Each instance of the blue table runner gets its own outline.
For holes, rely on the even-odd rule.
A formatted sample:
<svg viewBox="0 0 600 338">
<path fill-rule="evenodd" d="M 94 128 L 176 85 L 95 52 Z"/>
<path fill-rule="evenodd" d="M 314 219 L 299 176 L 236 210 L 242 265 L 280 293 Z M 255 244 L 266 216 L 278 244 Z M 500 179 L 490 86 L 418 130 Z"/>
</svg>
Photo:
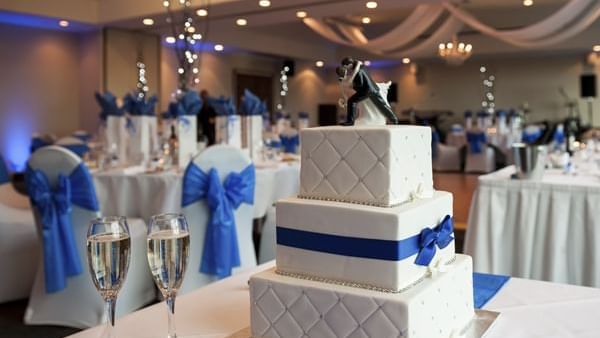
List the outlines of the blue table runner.
<svg viewBox="0 0 600 338">
<path fill-rule="evenodd" d="M 490 299 L 494 297 L 510 278 L 509 276 L 478 273 L 473 273 L 473 282 L 474 304 L 475 308 L 478 309 L 482 308 Z"/>
</svg>

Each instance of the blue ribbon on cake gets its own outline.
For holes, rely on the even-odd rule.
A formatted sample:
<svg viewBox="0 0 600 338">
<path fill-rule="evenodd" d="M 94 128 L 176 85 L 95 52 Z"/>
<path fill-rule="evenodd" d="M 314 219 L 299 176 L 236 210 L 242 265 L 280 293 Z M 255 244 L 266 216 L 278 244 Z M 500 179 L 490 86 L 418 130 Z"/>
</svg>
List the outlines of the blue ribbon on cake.
<svg viewBox="0 0 600 338">
<path fill-rule="evenodd" d="M 425 228 L 417 235 L 398 241 L 352 237 L 320 233 L 281 227 L 276 228 L 277 244 L 307 250 L 353 257 L 375 259 L 391 261 L 400 261 L 417 254 L 415 265 L 428 266 L 433 259 L 438 248 L 442 249 L 448 246 L 453 240 L 453 218 L 447 215 L 440 224 L 433 228 Z"/>
</svg>

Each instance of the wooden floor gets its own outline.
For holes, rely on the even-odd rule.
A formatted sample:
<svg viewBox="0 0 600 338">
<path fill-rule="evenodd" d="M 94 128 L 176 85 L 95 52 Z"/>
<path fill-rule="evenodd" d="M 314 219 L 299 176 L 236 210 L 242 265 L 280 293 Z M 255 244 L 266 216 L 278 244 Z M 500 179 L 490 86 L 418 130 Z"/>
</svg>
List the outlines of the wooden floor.
<svg viewBox="0 0 600 338">
<path fill-rule="evenodd" d="M 456 228 L 464 230 L 466 227 L 472 196 L 477 186 L 478 175 L 465 174 L 461 173 L 434 173 L 434 186 L 436 190 L 441 190 L 451 192 L 453 195 L 453 209 Z"/>
</svg>

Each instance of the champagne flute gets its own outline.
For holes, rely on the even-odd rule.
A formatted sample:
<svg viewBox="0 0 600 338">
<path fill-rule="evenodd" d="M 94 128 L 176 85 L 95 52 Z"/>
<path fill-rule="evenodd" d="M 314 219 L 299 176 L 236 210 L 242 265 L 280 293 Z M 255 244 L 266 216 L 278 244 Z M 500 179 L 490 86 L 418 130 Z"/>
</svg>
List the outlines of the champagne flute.
<svg viewBox="0 0 600 338">
<path fill-rule="evenodd" d="M 175 300 L 177 292 L 182 283 L 186 269 L 188 260 L 190 243 L 188 226 L 184 216 L 179 214 L 168 213 L 153 216 L 148 227 L 147 246 L 148 261 L 155 283 L 165 299 L 168 310 L 168 338 L 173 338 L 177 337 L 175 330 L 174 313 L 175 315 Z"/>
<path fill-rule="evenodd" d="M 96 219 L 91 221 L 87 235 L 87 251 L 88 263 L 93 282 L 96 288 L 104 299 L 107 319 L 103 337 L 111 338 L 115 337 L 115 314 L 117 295 L 125 281 L 130 261 L 130 248 L 131 242 L 129 229 L 125 217 L 106 217 Z"/>
</svg>

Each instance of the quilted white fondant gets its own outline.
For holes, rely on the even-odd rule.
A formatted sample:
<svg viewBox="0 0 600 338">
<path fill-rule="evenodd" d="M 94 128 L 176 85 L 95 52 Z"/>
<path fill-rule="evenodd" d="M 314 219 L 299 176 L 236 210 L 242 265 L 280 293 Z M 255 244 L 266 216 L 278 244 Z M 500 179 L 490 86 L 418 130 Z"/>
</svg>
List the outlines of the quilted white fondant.
<svg viewBox="0 0 600 338">
<path fill-rule="evenodd" d="M 423 199 L 393 207 L 387 208 L 338 202 L 293 198 L 281 200 L 277 203 L 276 223 L 278 227 L 324 234 L 358 238 L 400 241 L 419 234 L 426 227 L 434 228 L 448 215 L 452 216 L 452 193 L 436 191 L 432 198 Z M 427 267 L 415 265 L 416 254 L 400 261 L 381 260 L 347 256 L 308 250 L 288 246 L 276 245 L 276 263 L 279 270 L 290 273 L 364 284 L 391 290 L 399 290 L 413 283 L 422 277 L 428 271 Z M 454 241 L 443 249 L 438 249 L 432 263 L 447 262 L 455 255 Z"/>
<path fill-rule="evenodd" d="M 301 161 L 300 196 L 305 198 L 326 199 L 388 207 L 408 201 L 415 192 L 420 191 L 427 192 L 433 190 L 431 148 L 431 129 L 426 126 L 359 126 L 345 127 L 337 126 L 329 127 L 309 128 L 301 130 Z"/>
<path fill-rule="evenodd" d="M 269 270 L 253 276 L 250 280 L 251 314 L 251 330 L 254 338 L 373 338 L 399 337 L 422 338 L 444 338 L 458 335 L 463 329 L 467 327 L 474 316 L 472 285 L 472 262 L 470 256 L 458 255 L 456 261 L 446 271 L 428 279 L 402 294 L 392 294 L 343 286 L 339 286 L 287 277 L 276 274 L 274 270 Z"/>
</svg>

